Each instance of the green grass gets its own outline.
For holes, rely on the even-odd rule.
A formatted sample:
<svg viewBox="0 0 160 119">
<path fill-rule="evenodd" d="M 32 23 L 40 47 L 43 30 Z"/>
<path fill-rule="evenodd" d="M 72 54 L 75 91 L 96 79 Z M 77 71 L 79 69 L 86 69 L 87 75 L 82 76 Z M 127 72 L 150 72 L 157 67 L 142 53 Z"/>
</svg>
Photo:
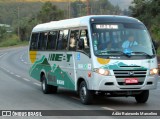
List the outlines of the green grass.
<svg viewBox="0 0 160 119">
<path fill-rule="evenodd" d="M 4 39 L 0 42 L 0 47 L 6 47 L 15 46 L 19 46 L 28 45 L 29 41 L 20 41 L 18 37 L 15 35 L 11 35 L 11 36 Z"/>
</svg>

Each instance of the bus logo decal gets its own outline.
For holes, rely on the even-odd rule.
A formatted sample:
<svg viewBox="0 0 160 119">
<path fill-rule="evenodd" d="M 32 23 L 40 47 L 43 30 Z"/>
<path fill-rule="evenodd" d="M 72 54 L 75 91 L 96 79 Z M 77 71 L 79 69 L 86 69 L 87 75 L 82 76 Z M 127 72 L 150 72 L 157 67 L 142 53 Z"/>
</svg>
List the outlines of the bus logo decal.
<svg viewBox="0 0 160 119">
<path fill-rule="evenodd" d="M 72 54 L 67 54 L 66 56 L 62 54 L 55 54 L 51 53 L 53 54 L 49 54 L 48 61 L 62 61 L 67 60 L 67 62 L 70 62 L 70 60 L 72 56 Z"/>
<path fill-rule="evenodd" d="M 134 72 L 132 71 L 130 71 L 128 72 L 129 76 L 133 76 L 134 74 Z"/>
</svg>

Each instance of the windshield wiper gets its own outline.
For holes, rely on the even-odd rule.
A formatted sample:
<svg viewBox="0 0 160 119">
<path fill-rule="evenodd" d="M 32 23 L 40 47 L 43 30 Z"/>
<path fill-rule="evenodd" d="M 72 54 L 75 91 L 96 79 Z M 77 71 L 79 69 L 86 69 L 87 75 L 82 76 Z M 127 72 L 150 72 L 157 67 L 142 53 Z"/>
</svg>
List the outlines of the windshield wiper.
<svg viewBox="0 0 160 119">
<path fill-rule="evenodd" d="M 107 51 L 107 53 L 116 53 L 124 55 L 128 57 L 132 56 L 131 55 L 123 52 L 124 51 Z"/>
<path fill-rule="evenodd" d="M 137 54 L 142 54 L 147 56 L 151 58 L 154 56 L 152 55 L 150 55 L 145 52 L 131 52 Z"/>
</svg>

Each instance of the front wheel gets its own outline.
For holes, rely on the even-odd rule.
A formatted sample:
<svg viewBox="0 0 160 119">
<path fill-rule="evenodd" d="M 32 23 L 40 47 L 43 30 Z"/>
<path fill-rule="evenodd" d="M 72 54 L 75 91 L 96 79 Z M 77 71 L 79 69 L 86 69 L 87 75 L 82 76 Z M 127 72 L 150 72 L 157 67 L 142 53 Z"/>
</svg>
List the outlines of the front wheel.
<svg viewBox="0 0 160 119">
<path fill-rule="evenodd" d="M 146 103 L 149 97 L 149 90 L 145 90 L 143 91 L 139 94 L 135 96 L 135 98 L 138 104 L 139 103 Z"/>
<path fill-rule="evenodd" d="M 57 91 L 57 86 L 48 85 L 47 82 L 46 78 L 44 77 L 46 76 L 42 76 L 42 80 L 41 84 L 42 90 L 44 94 L 52 93 L 56 93 Z"/>
<path fill-rule="evenodd" d="M 93 97 L 93 93 L 89 90 L 88 89 L 85 81 L 83 81 L 80 83 L 79 92 L 80 99 L 82 103 L 88 105 L 86 104 L 91 104 L 92 102 Z"/>
</svg>

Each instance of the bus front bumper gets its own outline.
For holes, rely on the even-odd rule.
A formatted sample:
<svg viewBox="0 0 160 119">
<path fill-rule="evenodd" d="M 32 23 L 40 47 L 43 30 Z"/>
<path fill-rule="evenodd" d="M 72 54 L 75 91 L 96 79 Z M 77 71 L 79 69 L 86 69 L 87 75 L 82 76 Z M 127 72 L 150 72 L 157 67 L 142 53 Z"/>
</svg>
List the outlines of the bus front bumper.
<svg viewBox="0 0 160 119">
<path fill-rule="evenodd" d="M 131 90 L 129 91 L 134 90 L 147 90 L 156 89 L 157 87 L 157 83 L 159 78 L 158 75 L 153 75 L 155 76 L 146 76 L 146 77 L 143 82 L 142 84 L 125 84 L 125 78 L 120 80 L 122 81 L 120 82 L 118 82 L 116 78 L 114 77 L 116 76 L 103 76 L 100 78 L 97 77 L 97 79 L 95 79 L 95 82 L 91 84 L 93 84 L 90 88 L 92 89 L 90 90 L 103 91 L 126 91 Z"/>
</svg>

